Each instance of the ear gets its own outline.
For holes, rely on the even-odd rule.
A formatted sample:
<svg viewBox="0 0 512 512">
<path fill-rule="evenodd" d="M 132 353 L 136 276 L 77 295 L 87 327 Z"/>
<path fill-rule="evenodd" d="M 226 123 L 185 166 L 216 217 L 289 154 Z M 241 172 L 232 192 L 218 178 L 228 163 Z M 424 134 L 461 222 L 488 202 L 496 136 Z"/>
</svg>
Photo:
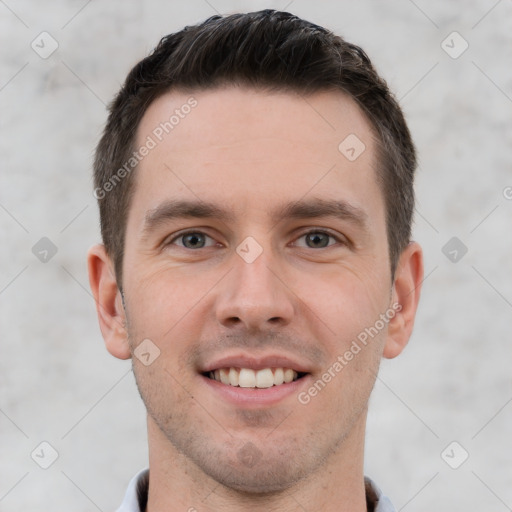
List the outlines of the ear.
<svg viewBox="0 0 512 512">
<path fill-rule="evenodd" d="M 90 286 L 96 303 L 96 308 L 100 326 L 107 350 L 114 356 L 120 359 L 127 359 L 131 357 L 126 328 L 126 318 L 121 295 L 116 280 L 111 260 L 107 253 L 104 245 L 99 244 L 90 248 L 87 255 Z"/>
<path fill-rule="evenodd" d="M 392 305 L 397 304 L 401 306 L 394 308 L 397 311 L 394 317 L 389 321 L 387 338 L 383 352 L 383 356 L 390 359 L 399 355 L 403 350 L 407 344 L 411 335 L 414 323 L 415 316 L 418 305 L 423 277 L 423 256 L 421 248 L 416 242 L 412 242 L 403 250 L 398 263 L 392 291 Z"/>
</svg>

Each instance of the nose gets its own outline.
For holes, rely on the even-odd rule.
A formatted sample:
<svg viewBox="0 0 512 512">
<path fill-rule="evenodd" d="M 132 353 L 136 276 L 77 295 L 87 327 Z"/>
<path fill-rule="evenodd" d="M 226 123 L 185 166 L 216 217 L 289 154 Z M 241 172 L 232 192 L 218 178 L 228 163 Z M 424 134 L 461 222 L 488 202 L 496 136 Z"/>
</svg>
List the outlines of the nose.
<svg viewBox="0 0 512 512">
<path fill-rule="evenodd" d="M 228 274 L 217 297 L 216 310 L 217 321 L 225 327 L 243 329 L 249 331 L 262 331 L 278 327 L 284 327 L 290 323 L 295 310 L 294 301 L 295 296 L 291 289 L 291 284 L 280 267 L 268 252 L 264 251 L 255 261 L 247 262 L 237 254 L 233 254 L 234 267 Z"/>
</svg>

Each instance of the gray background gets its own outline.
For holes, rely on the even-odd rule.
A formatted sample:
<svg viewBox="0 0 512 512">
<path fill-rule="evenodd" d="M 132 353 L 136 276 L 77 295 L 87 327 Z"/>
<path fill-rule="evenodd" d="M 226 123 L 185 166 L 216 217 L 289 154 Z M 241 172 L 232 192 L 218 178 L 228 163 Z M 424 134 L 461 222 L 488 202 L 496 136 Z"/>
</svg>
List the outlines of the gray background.
<svg viewBox="0 0 512 512">
<path fill-rule="evenodd" d="M 401 101 L 420 153 L 415 238 L 424 246 L 426 276 L 415 332 L 406 351 L 397 360 L 385 361 L 371 401 L 366 452 L 366 473 L 374 478 L 399 509 L 407 512 L 512 510 L 512 412 L 511 362 L 512 264 L 511 220 L 512 65 L 512 0 L 451 1 L 401 0 L 344 2 L 195 0 L 187 2 L 121 0 L 40 2 L 0 0 L 1 104 L 0 251 L 0 510 L 4 512 L 41 510 L 110 511 L 118 506 L 130 477 L 147 464 L 145 415 L 128 362 L 115 361 L 104 349 L 88 284 L 85 257 L 88 247 L 99 240 L 98 218 L 91 182 L 92 153 L 106 118 L 105 108 L 132 65 L 152 49 L 161 36 L 214 14 L 268 7 L 283 8 L 334 30 L 365 49 Z M 45 263 L 31 249 L 44 236 L 57 247 L 57 253 Z M 51 41 L 38 35 L 45 30 L 58 42 L 58 49 L 44 60 L 31 47 L 32 41 L 49 50 Z M 59 457 L 47 470 L 37 465 L 51 462 L 51 449 L 39 443 L 48 441 Z M 455 246 L 443 247 L 454 236 Z M 462 259 L 461 243 L 468 248 Z M 466 43 L 469 48 L 455 59 Z"/>
</svg>

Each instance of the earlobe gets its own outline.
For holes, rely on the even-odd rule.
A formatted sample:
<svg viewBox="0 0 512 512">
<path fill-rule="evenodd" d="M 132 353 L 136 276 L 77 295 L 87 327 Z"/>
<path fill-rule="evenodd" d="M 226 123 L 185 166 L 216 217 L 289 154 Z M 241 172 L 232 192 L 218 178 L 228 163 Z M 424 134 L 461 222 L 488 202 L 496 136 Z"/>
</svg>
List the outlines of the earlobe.
<svg viewBox="0 0 512 512">
<path fill-rule="evenodd" d="M 126 319 L 121 294 L 117 285 L 111 261 L 103 244 L 99 244 L 90 248 L 87 255 L 90 286 L 96 303 L 96 307 L 100 328 L 108 351 L 114 356 L 120 359 L 127 359 L 131 357 L 126 328 Z"/>
<path fill-rule="evenodd" d="M 410 242 L 401 255 L 398 263 L 393 288 L 392 305 L 397 312 L 388 325 L 388 331 L 387 338 L 383 353 L 383 356 L 390 359 L 399 355 L 403 350 L 407 344 L 411 335 L 414 323 L 415 316 L 418 305 L 423 277 L 423 257 L 421 247 L 415 242 Z"/>
</svg>

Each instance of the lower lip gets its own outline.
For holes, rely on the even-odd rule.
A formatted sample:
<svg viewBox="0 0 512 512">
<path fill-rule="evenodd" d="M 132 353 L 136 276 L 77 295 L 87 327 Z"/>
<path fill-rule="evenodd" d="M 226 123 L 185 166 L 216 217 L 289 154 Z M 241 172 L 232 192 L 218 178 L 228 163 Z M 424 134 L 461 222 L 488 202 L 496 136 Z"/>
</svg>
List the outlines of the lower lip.
<svg viewBox="0 0 512 512">
<path fill-rule="evenodd" d="M 298 380 L 288 383 L 268 388 L 247 388 L 231 386 L 209 378 L 202 375 L 200 376 L 213 392 L 220 396 L 224 402 L 229 402 L 238 407 L 253 407 L 270 406 L 275 405 L 282 401 L 289 396 L 298 396 L 301 389 L 307 385 L 310 375 L 308 374 Z"/>
</svg>

